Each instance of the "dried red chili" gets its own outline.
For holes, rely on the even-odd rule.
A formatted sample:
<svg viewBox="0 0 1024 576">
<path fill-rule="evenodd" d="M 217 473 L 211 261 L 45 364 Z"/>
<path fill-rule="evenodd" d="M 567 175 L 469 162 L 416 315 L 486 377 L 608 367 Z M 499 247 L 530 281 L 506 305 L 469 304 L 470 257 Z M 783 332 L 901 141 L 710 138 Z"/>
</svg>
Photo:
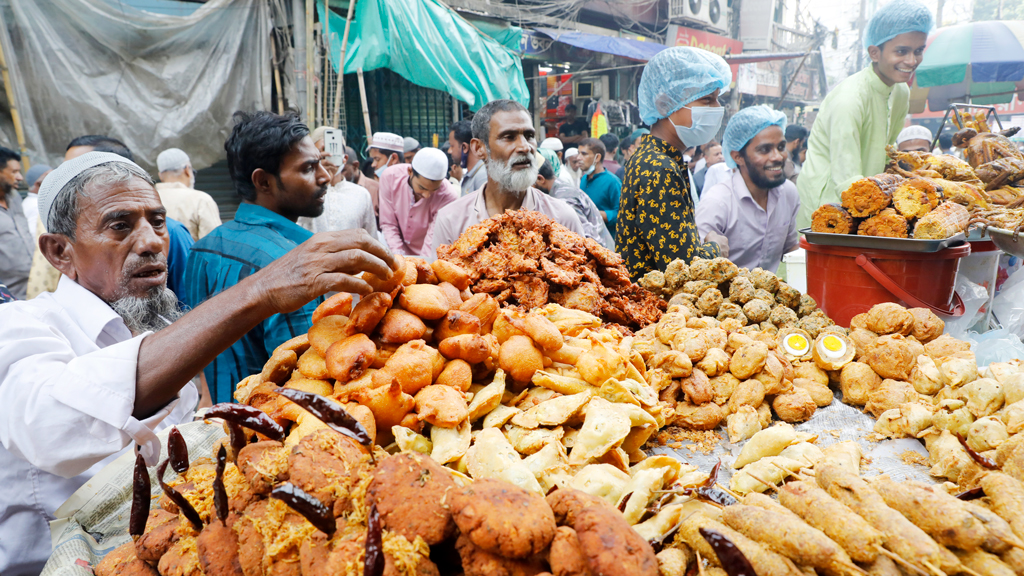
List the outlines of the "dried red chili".
<svg viewBox="0 0 1024 576">
<path fill-rule="evenodd" d="M 133 493 L 129 524 L 129 533 L 135 541 L 144 534 L 150 510 L 151 492 L 151 486 L 150 479 L 145 461 L 141 454 L 137 454 L 133 477 Z"/>
<path fill-rule="evenodd" d="M 336 524 L 332 513 L 321 501 L 290 483 L 284 483 L 272 489 L 271 497 L 279 499 L 305 518 L 315 527 L 328 536 L 332 536 L 336 529 Z"/>
<path fill-rule="evenodd" d="M 282 388 L 278 387 L 274 391 L 302 407 L 337 432 L 349 437 L 372 450 L 373 441 L 369 434 L 362 424 L 336 403 L 320 395 L 299 390 Z"/>
<path fill-rule="evenodd" d="M 179 474 L 184 474 L 189 469 L 189 455 L 187 445 L 183 437 L 180 432 L 176 427 L 172 427 L 169 433 L 167 446 L 170 463 L 172 469 Z"/>
<path fill-rule="evenodd" d="M 957 434 L 957 439 L 973 460 L 982 467 L 991 470 L 998 470 L 1000 467 L 996 462 L 980 454 L 971 448 L 970 448 L 965 439 L 962 435 Z"/>
<path fill-rule="evenodd" d="M 719 532 L 705 528 L 699 528 L 700 533 L 709 544 L 715 553 L 723 570 L 730 576 L 757 576 L 750 562 L 735 544 L 725 536 Z"/>
<path fill-rule="evenodd" d="M 227 452 L 223 444 L 218 448 L 216 470 L 215 477 L 213 483 L 213 487 L 214 504 L 217 517 L 225 523 L 229 513 L 228 496 L 224 485 L 223 476 L 226 465 L 227 457 Z"/>
<path fill-rule="evenodd" d="M 169 461 L 165 459 L 159 466 L 157 472 L 157 479 L 160 486 L 163 491 L 178 507 L 181 512 L 190 522 L 197 531 L 201 531 L 203 527 L 203 523 L 201 517 L 184 495 L 176 491 L 164 482 L 163 477 L 166 471 Z"/>
<path fill-rule="evenodd" d="M 259 409 L 242 404 L 228 403 L 221 403 L 213 406 L 206 412 L 205 418 L 218 418 L 241 425 L 276 441 L 283 441 L 286 436 L 284 429 L 267 414 Z"/>
<path fill-rule="evenodd" d="M 979 499 L 985 497 L 985 493 L 982 487 L 979 486 L 965 491 L 960 493 L 956 495 L 956 498 L 967 501 L 972 500 Z"/>
<path fill-rule="evenodd" d="M 364 563 L 364 576 L 382 576 L 385 568 L 385 558 L 383 549 L 382 534 L 382 528 L 379 514 L 376 508 L 375 503 L 371 503 L 368 515 L 368 526 L 365 546 Z"/>
</svg>

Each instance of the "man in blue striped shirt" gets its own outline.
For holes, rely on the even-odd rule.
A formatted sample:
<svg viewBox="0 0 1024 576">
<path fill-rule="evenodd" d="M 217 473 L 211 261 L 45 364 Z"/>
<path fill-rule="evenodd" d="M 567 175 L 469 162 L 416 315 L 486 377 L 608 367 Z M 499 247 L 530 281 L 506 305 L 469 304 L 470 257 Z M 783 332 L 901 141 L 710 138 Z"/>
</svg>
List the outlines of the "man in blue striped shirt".
<svg viewBox="0 0 1024 576">
<path fill-rule="evenodd" d="M 295 222 L 298 217 L 316 217 L 322 213 L 330 176 L 320 162 L 321 154 L 310 137 L 308 128 L 294 115 L 277 115 L 269 112 L 243 113 L 235 114 L 236 124 L 225 145 L 230 175 L 242 202 L 233 220 L 218 227 L 194 245 L 189 256 L 186 275 L 187 303 L 193 307 L 258 271 L 313 236 Z M 310 326 L 313 311 L 324 299 L 320 297 L 294 311 L 270 316 L 247 333 L 204 369 L 214 403 L 231 401 L 234 387 L 242 378 L 260 371 L 276 347 L 293 337 L 306 333 Z M 296 277 L 295 283 L 305 282 L 304 278 Z"/>
</svg>

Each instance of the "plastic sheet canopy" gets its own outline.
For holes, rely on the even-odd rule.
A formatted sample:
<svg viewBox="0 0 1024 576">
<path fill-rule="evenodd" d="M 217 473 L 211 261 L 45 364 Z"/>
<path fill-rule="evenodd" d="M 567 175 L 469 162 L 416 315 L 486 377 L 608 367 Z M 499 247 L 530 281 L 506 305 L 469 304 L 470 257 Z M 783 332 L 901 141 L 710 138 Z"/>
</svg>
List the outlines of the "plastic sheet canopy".
<svg viewBox="0 0 1024 576">
<path fill-rule="evenodd" d="M 231 116 L 237 110 L 267 109 L 270 105 L 271 68 L 269 39 L 271 18 L 266 2 L 247 0 L 210 0 L 190 16 L 181 17 L 153 14 L 102 0 L 9 0 L 14 19 L 7 22 L 14 55 L 7 60 L 16 72 L 16 90 L 31 160 L 56 166 L 62 159 L 68 141 L 83 134 L 108 134 L 125 142 L 142 166 L 155 171 L 155 157 L 166 148 L 177 147 L 187 151 L 196 170 L 210 165 L 224 156 L 224 144 L 233 124 Z"/>
<path fill-rule="evenodd" d="M 446 92 L 466 103 L 475 111 L 488 102 L 497 99 L 511 99 L 527 106 L 529 98 L 520 57 L 503 45 L 478 31 L 475 27 L 452 10 L 434 0 L 358 0 L 351 27 L 344 67 L 345 73 L 387 68 L 418 85 Z M 333 12 L 328 22 L 331 32 L 331 61 L 336 71 L 340 57 L 340 41 L 346 20 Z M 318 2 L 321 18 L 324 11 Z"/>
</svg>

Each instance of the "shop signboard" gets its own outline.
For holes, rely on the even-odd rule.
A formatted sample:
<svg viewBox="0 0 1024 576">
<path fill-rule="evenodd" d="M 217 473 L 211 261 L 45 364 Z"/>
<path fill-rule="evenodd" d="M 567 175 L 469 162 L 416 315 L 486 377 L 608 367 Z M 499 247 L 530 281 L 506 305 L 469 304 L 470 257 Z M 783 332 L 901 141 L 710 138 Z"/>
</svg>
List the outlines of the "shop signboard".
<svg viewBox="0 0 1024 576">
<path fill-rule="evenodd" d="M 666 46 L 687 46 L 704 49 L 724 57 L 728 55 L 737 55 L 743 52 L 743 42 L 724 36 L 676 25 L 670 25 L 666 39 Z M 733 79 L 739 76 L 739 65 L 732 65 Z"/>
<path fill-rule="evenodd" d="M 546 55 L 554 41 L 551 39 L 537 32 L 523 28 L 520 42 L 520 51 L 525 57 L 536 58 L 541 58 Z"/>
</svg>

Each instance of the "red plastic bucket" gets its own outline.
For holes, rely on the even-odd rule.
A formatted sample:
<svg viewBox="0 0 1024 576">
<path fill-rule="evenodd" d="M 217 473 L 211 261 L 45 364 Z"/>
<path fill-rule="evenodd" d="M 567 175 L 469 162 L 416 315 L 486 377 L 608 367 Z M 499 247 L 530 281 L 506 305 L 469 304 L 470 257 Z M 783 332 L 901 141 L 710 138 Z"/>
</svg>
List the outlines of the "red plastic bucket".
<svg viewBox="0 0 1024 576">
<path fill-rule="evenodd" d="M 941 315 L 957 317 L 964 313 L 964 304 L 954 290 L 955 281 L 960 259 L 971 253 L 970 243 L 932 253 L 877 250 L 811 244 L 802 238 L 799 246 L 806 250 L 807 293 L 815 299 L 821 309 L 838 324 L 847 328 L 853 316 L 867 311 L 876 304 L 886 302 L 897 302 L 909 307 L 925 307 Z"/>
</svg>

